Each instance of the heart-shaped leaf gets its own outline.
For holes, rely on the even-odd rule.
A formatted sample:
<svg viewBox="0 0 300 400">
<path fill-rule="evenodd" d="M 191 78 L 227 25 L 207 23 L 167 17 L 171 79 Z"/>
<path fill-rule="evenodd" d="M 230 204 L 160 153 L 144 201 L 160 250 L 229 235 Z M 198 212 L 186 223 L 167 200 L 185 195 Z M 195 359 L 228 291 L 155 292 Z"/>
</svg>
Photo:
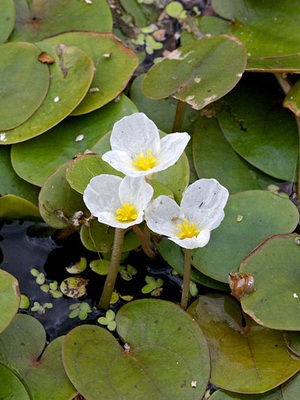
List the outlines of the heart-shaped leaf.
<svg viewBox="0 0 300 400">
<path fill-rule="evenodd" d="M 27 400 L 31 400 L 28 392 L 20 380 L 15 374 L 15 373 L 8 368 L 4 365 L 0 364 L 0 383 L 1 381 L 0 390 L 0 399 L 10 399 Z"/>
<path fill-rule="evenodd" d="M 16 8 L 16 23 L 12 34 L 9 40 L 18 41 L 31 41 L 33 42 L 58 33 L 76 29 L 89 30 L 95 30 L 101 32 L 110 32 L 112 28 L 112 15 L 108 4 L 105 0 L 79 1 L 71 2 L 68 0 L 51 0 L 51 2 L 44 0 L 26 1 L 28 0 L 14 0 Z"/>
<path fill-rule="evenodd" d="M 228 296 L 216 295 L 208 295 L 201 297 L 190 306 L 188 311 L 201 327 L 207 340 L 210 352 L 212 366 L 211 371 L 211 382 L 220 387 L 234 392 L 247 393 L 263 393 L 276 387 L 290 378 L 300 369 L 300 361 L 293 359 L 287 351 L 286 346 L 280 331 L 268 329 L 258 325 L 248 317 L 245 326 L 239 304 Z"/>
<path fill-rule="evenodd" d="M 0 198 L 0 218 L 7 220 L 25 220 L 40 221 L 41 218 L 38 207 L 27 200 L 17 196 L 13 195 L 6 195 L 1 197 Z"/>
<path fill-rule="evenodd" d="M 225 208 L 225 218 L 218 228 L 212 232 L 211 239 L 207 246 L 197 249 L 193 251 L 193 265 L 203 273 L 213 278 L 224 282 L 228 282 L 228 274 L 233 271 L 237 271 L 242 260 L 257 246 L 271 235 L 282 233 L 291 233 L 296 227 L 298 223 L 299 215 L 297 208 L 291 201 L 270 192 L 253 190 L 242 192 L 230 196 L 227 204 Z"/>
<path fill-rule="evenodd" d="M 72 113 L 72 115 L 78 115 L 87 113 L 101 107 L 118 96 L 126 86 L 134 71 L 138 63 L 137 56 L 114 35 L 109 33 L 89 32 L 80 32 L 69 32 L 61 34 L 43 41 L 55 45 L 62 43 L 69 46 L 76 46 L 88 54 L 93 59 L 95 67 L 95 74 L 89 91 L 83 100 Z"/>
<path fill-rule="evenodd" d="M 241 191 L 255 189 L 265 189 L 270 183 L 274 183 L 274 179 L 270 176 L 264 174 L 249 164 L 236 153 L 225 138 L 215 118 L 200 117 L 193 135 L 193 156 L 195 168 L 199 178 L 209 178 L 213 177 L 228 189 L 231 194 Z"/>
<path fill-rule="evenodd" d="M 5 271 L 0 269 L 0 306 L 1 310 L 0 321 L 0 333 L 10 324 L 17 312 L 19 307 L 20 299 L 19 287 L 17 279 L 13 276 Z"/>
<path fill-rule="evenodd" d="M 68 115 L 80 102 L 84 97 L 87 92 L 93 78 L 94 70 L 93 60 L 84 52 L 80 49 L 75 47 L 69 47 L 62 44 L 56 46 L 43 42 L 39 42 L 38 47 L 47 53 L 53 58 L 55 62 L 49 66 L 50 70 L 51 80 L 50 86 L 47 94 L 42 104 L 29 120 L 15 128 L 5 132 L 0 135 L 0 142 L 5 144 L 18 143 L 39 135 L 57 124 Z"/>
<path fill-rule="evenodd" d="M 299 269 L 300 251 L 300 235 L 282 235 L 274 236 L 264 242 L 246 257 L 241 264 L 239 272 L 250 274 L 254 277 L 255 287 L 257 289 L 248 296 L 244 296 L 241 301 L 243 310 L 255 320 L 259 324 L 273 329 L 290 330 L 300 331 L 300 322 L 298 316 L 299 312 L 300 292 L 300 282 L 296 277 Z M 270 277 L 276 277 L 276 282 Z"/>
<path fill-rule="evenodd" d="M 64 364 L 68 375 L 75 386 L 83 396 L 90 400 L 104 398 L 110 400 L 139 400 L 143 398 L 150 400 L 164 399 L 171 400 L 178 398 L 182 400 L 197 400 L 203 396 L 209 376 L 209 356 L 206 343 L 201 331 L 195 322 L 181 309 L 172 303 L 160 300 L 144 299 L 128 303 L 120 309 L 116 317 L 117 331 L 124 344 L 124 349 L 109 332 L 102 328 L 89 325 L 80 326 L 71 331 L 65 338 L 63 349 Z"/>
<path fill-rule="evenodd" d="M 297 167 L 299 142 L 296 123 L 293 114 L 283 108 L 281 105 L 283 98 L 281 91 L 279 91 L 274 78 L 254 77 L 251 76 L 246 79 L 243 79 L 235 89 L 223 99 L 226 106 L 219 111 L 218 116 L 221 129 L 224 135 L 236 152 L 254 166 L 264 172 L 278 179 L 293 181 L 297 181 Z"/>
<path fill-rule="evenodd" d="M 43 326 L 37 320 L 28 315 L 18 314 L 11 325 L 5 331 L 0 334 L 0 358 L 1 364 L 3 364 L 20 377 L 21 381 L 25 383 L 26 387 L 30 394 L 30 398 L 34 398 L 44 400 L 51 398 L 70 400 L 75 396 L 76 391 L 70 382 L 64 370 L 61 358 L 61 349 L 63 337 L 56 338 L 44 351 L 46 336 Z"/>
<path fill-rule="evenodd" d="M 300 388 L 300 374 L 298 373 L 297 375 L 283 385 L 282 384 L 282 389 L 283 399 L 286 400 L 293 400 L 297 398 L 299 394 Z"/>
<path fill-rule="evenodd" d="M 230 36 L 217 36 L 209 38 L 205 38 L 177 49 L 172 52 L 160 62 L 153 66 L 144 79 L 142 88 L 145 95 L 151 98 L 163 98 L 171 96 L 189 104 L 195 109 L 199 110 L 228 93 L 237 83 L 240 79 L 244 71 L 246 64 L 246 52 L 242 43 L 235 38 Z M 222 76 L 221 81 L 218 77 Z"/>
<path fill-rule="evenodd" d="M 254 395 L 236 393 L 230 392 L 223 390 L 218 390 L 211 395 L 209 399 L 212 400 L 277 400 L 282 399 L 281 392 L 280 390 L 274 389 L 276 390 L 269 391 L 263 394 L 252 394 Z"/>
<path fill-rule="evenodd" d="M 0 104 L 1 111 L 0 122 L 0 127 L 3 144 L 7 143 L 4 131 L 14 128 L 30 118 L 42 103 L 48 91 L 50 81 L 49 70 L 48 66 L 37 59 L 41 51 L 35 44 L 21 42 L 23 43 L 7 43 L 0 46 L 0 85 L 1 89 Z"/>
<path fill-rule="evenodd" d="M 42 186 L 47 177 L 57 169 L 62 164 L 67 161 L 72 159 L 77 154 L 82 154 L 87 150 L 92 150 L 93 147 L 105 133 L 112 129 L 114 123 L 123 117 L 137 111 L 136 107 L 127 97 L 122 95 L 120 99 L 112 102 L 100 109 L 86 115 L 73 118 L 69 117 L 41 136 L 25 142 L 21 144 L 12 145 L 11 156 L 13 167 L 17 174 L 27 181 L 39 186 Z"/>
</svg>

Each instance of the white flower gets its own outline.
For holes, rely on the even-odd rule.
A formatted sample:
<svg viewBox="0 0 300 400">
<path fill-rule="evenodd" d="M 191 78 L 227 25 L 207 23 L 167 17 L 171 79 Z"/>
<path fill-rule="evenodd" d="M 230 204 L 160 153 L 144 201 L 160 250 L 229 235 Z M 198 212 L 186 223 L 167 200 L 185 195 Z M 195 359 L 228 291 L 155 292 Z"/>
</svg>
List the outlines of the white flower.
<svg viewBox="0 0 300 400">
<path fill-rule="evenodd" d="M 103 174 L 93 177 L 84 192 L 83 198 L 87 207 L 94 216 L 98 218 L 99 222 L 117 228 L 121 228 L 125 229 L 131 226 L 141 223 L 144 219 L 144 211 L 147 205 L 150 201 L 153 195 L 153 187 L 147 183 L 143 177 L 129 177 L 127 176 L 123 178 L 112 175 Z"/>
<path fill-rule="evenodd" d="M 219 226 L 225 216 L 224 210 L 229 194 L 227 189 L 221 185 L 214 179 L 200 179 L 189 186 L 184 193 L 181 202 L 180 207 L 172 198 L 165 196 L 160 196 L 151 202 L 146 209 L 145 214 L 145 218 L 148 226 L 152 231 L 165 236 L 183 248 L 192 249 L 205 246 L 209 241 L 211 231 Z"/>
<path fill-rule="evenodd" d="M 144 113 L 135 113 L 131 115 L 123 118 L 114 125 L 111 135 L 110 141 L 112 150 L 105 153 L 102 157 L 103 160 L 109 163 L 112 167 L 128 176 L 146 176 L 166 169 L 175 164 L 183 152 L 190 138 L 186 132 L 168 134 L 160 140 L 159 132 L 155 124 Z"/>
</svg>

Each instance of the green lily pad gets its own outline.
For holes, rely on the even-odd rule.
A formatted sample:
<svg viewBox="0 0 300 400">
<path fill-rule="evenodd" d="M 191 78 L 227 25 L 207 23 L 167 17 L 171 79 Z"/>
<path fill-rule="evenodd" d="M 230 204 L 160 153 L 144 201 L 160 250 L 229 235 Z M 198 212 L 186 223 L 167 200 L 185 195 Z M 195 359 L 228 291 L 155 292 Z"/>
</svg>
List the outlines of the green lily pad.
<svg viewBox="0 0 300 400">
<path fill-rule="evenodd" d="M 62 229 L 74 226 L 78 226 L 77 219 L 81 217 L 81 212 L 87 217 L 90 215 L 83 201 L 82 195 L 73 190 L 65 179 L 65 175 L 69 162 L 67 162 L 58 168 L 45 182 L 41 190 L 39 197 L 39 205 L 40 213 L 45 222 L 52 227 L 58 229 Z"/>
<path fill-rule="evenodd" d="M 0 321 L 0 332 L 4 331 L 9 325 L 15 316 L 17 312 L 19 307 L 20 299 L 19 287 L 17 279 L 13 276 L 5 271 L 0 269 L 0 306 L 1 310 Z"/>
<path fill-rule="evenodd" d="M 249 164 L 236 153 L 225 138 L 215 118 L 200 117 L 193 135 L 193 156 L 195 168 L 199 178 L 209 178 L 213 177 L 228 189 L 231 194 L 242 191 L 257 189 L 266 189 L 269 184 L 274 183 L 274 178 L 264 174 Z"/>
<path fill-rule="evenodd" d="M 287 108 L 291 110 L 297 117 L 300 117 L 300 81 L 297 81 L 292 87 L 290 91 L 288 93 L 285 99 L 283 105 Z"/>
<path fill-rule="evenodd" d="M 3 0 L 1 3 L 0 24 L 1 28 L 0 33 L 0 43 L 2 43 L 6 41 L 11 33 L 14 27 L 16 13 L 15 10 L 14 0 Z"/>
<path fill-rule="evenodd" d="M 259 324 L 274 329 L 289 330 L 300 331 L 299 313 L 300 293 L 300 282 L 296 277 L 299 269 L 300 251 L 300 244 L 295 243 L 300 240 L 300 235 L 279 235 L 271 237 L 264 242 L 246 257 L 241 264 L 239 272 L 250 274 L 254 277 L 255 286 L 256 290 L 247 296 L 244 296 L 241 300 L 243 311 L 252 317 Z M 276 277 L 275 283 L 270 277 Z"/>
<path fill-rule="evenodd" d="M 213 278 L 222 282 L 228 282 L 228 274 L 233 271 L 237 271 L 242 260 L 257 246 L 271 235 L 290 233 L 296 228 L 299 218 L 299 214 L 297 209 L 291 201 L 270 192 L 253 190 L 238 193 L 231 195 L 225 208 L 225 218 L 219 227 L 212 232 L 210 241 L 206 247 L 194 250 L 192 264 L 203 273 Z"/>
<path fill-rule="evenodd" d="M 209 347 L 211 359 L 211 382 L 215 385 L 232 392 L 247 393 L 263 393 L 276 387 L 286 381 L 300 369 L 300 361 L 292 358 L 286 350 L 286 346 L 280 331 L 268 329 L 258 325 L 251 319 L 247 317 L 245 325 L 239 304 L 233 299 L 228 296 L 215 295 L 202 296 L 189 307 L 188 312 L 198 323 L 203 331 Z"/>
<path fill-rule="evenodd" d="M 81 102 L 87 92 L 93 78 L 94 70 L 93 60 L 84 52 L 80 49 L 75 47 L 69 47 L 62 44 L 57 46 L 52 45 L 44 42 L 40 42 L 36 45 L 43 51 L 50 55 L 56 61 L 49 66 L 50 70 L 51 80 L 50 86 L 47 94 L 42 104 L 32 117 L 24 123 L 13 129 L 1 133 L 0 138 L 0 143 L 4 144 L 8 144 L 21 142 L 39 135 L 54 126 L 71 113 L 76 106 Z"/>
<path fill-rule="evenodd" d="M 39 189 L 20 178 L 16 173 L 13 168 L 11 163 L 10 154 L 10 150 L 9 146 L 0 146 L 0 168 L 1 172 L 0 189 L 0 194 L 3 196 L 9 194 L 21 197 L 33 203 L 33 204 L 37 204 Z"/>
<path fill-rule="evenodd" d="M 0 389 L 0 399 L 11 399 L 26 400 L 30 400 L 29 394 L 24 386 L 18 377 L 8 368 L 4 365 L 0 365 L 0 380 L 1 384 Z"/>
<path fill-rule="evenodd" d="M 80 237 L 83 244 L 87 249 L 91 251 L 105 253 L 111 251 L 113 246 L 114 238 L 114 229 L 98 222 L 98 220 L 93 220 L 87 225 L 82 225 L 80 232 Z M 125 235 L 123 247 L 123 252 L 127 252 L 138 248 L 141 244 L 140 240 L 133 230 L 129 230 Z"/>
<path fill-rule="evenodd" d="M 20 197 L 13 195 L 6 195 L 1 197 L 0 198 L 0 218 L 7 220 L 24 220 L 41 221 L 41 216 L 38 207 L 32 203 Z"/>
<path fill-rule="evenodd" d="M 26 0 L 15 0 L 16 12 L 16 21 L 13 33 L 9 39 L 13 41 L 26 41 L 33 42 L 64 31 L 80 29 L 85 30 L 94 30 L 102 32 L 110 32 L 112 28 L 112 15 L 108 3 L 104 0 L 93 0 L 90 2 L 84 0 L 72 2 L 68 0 L 53 0 L 50 2 L 43 0 L 28 1 Z"/>
<path fill-rule="evenodd" d="M 41 51 L 38 47 L 30 43 L 7 43 L 0 46 L 0 106 L 1 110 L 0 125 L 0 130 L 3 131 L 14 128 L 30 118 L 41 105 L 48 91 L 50 80 L 49 69 L 47 65 L 40 62 L 38 58 Z M 1 143 L 7 143 L 3 139 Z M 5 135 L 2 131 L 1 135 Z"/>
<path fill-rule="evenodd" d="M 293 400 L 297 398 L 299 394 L 300 388 L 300 377 L 299 373 L 291 379 L 283 385 L 282 384 L 282 389 L 283 399 L 286 400 Z"/>
<path fill-rule="evenodd" d="M 117 314 L 116 318 L 117 330 L 124 344 L 124 349 L 109 332 L 102 328 L 89 325 L 82 325 L 72 330 L 65 338 L 63 349 L 64 364 L 69 377 L 81 394 L 90 400 L 98 400 L 102 398 L 110 400 L 139 400 L 143 398 L 150 400 L 162 399 L 167 400 L 181 399 L 198 400 L 203 397 L 209 376 L 209 356 L 205 340 L 201 331 L 195 322 L 182 310 L 177 306 L 167 301 L 148 299 L 143 299 L 132 302 L 122 307 Z M 196 387 L 192 387 L 194 381 Z"/>
<path fill-rule="evenodd" d="M 127 47 L 114 35 L 110 33 L 88 32 L 69 32 L 61 34 L 43 41 L 55 45 L 62 43 L 69 46 L 76 46 L 90 55 L 93 60 L 95 67 L 95 74 L 88 93 L 76 109 L 72 111 L 72 115 L 79 115 L 88 113 L 106 104 L 118 96 L 126 86 L 134 71 L 138 64 L 136 55 Z"/>
<path fill-rule="evenodd" d="M 71 159 L 76 155 L 92 149 L 95 143 L 106 133 L 111 130 L 115 122 L 126 116 L 137 111 L 136 107 L 126 96 L 122 95 L 118 101 L 113 101 L 102 108 L 86 115 L 75 117 L 69 117 L 42 135 L 20 144 L 16 144 L 12 146 L 11 155 L 12 164 L 14 169 L 20 177 L 35 185 L 42 186 L 47 177 L 52 173 L 63 163 Z"/>
<path fill-rule="evenodd" d="M 297 167 L 299 142 L 296 123 L 293 114 L 283 108 L 281 105 L 283 98 L 274 78 L 256 77 L 251 76 L 244 80 L 224 99 L 225 107 L 220 110 L 218 117 L 221 129 L 225 137 L 236 152 L 251 164 L 265 173 L 282 180 L 293 181 L 297 181 Z"/>
<path fill-rule="evenodd" d="M 212 0 L 212 5 L 215 11 L 222 17 L 228 20 L 228 29 L 226 33 L 230 33 L 234 35 L 243 42 L 247 49 L 249 58 L 257 58 L 289 55 L 299 53 L 299 47 L 300 33 L 298 27 L 298 21 L 294 17 L 300 10 L 300 6 L 298 0 L 292 0 L 284 4 L 279 0 L 264 0 L 258 5 L 255 0 Z M 268 64 L 268 59 L 265 63 Z"/>
<path fill-rule="evenodd" d="M 212 400 L 282 400 L 281 391 L 276 389 L 275 390 L 269 391 L 263 394 L 251 394 L 253 395 L 229 392 L 224 390 L 218 390 L 211 395 L 209 399 Z"/>
<path fill-rule="evenodd" d="M 21 382 L 24 382 L 29 393 L 30 398 L 45 400 L 51 398 L 71 400 L 77 393 L 68 378 L 63 367 L 62 360 L 61 349 L 63 337 L 60 337 L 51 342 L 44 351 L 46 336 L 43 326 L 34 318 L 28 315 L 18 314 L 11 325 L 5 331 L 0 334 L 0 362 L 4 365 L 20 378 Z"/>
<path fill-rule="evenodd" d="M 163 98 L 172 96 L 191 105 L 194 109 L 199 110 L 228 93 L 237 83 L 240 79 L 244 71 L 246 64 L 246 50 L 240 41 L 233 37 L 227 36 L 217 36 L 209 38 L 205 38 L 195 42 L 186 45 L 172 52 L 160 62 L 153 66 L 147 74 L 144 79 L 142 88 L 145 95 L 151 98 Z M 222 76 L 221 80 L 218 78 Z"/>
</svg>

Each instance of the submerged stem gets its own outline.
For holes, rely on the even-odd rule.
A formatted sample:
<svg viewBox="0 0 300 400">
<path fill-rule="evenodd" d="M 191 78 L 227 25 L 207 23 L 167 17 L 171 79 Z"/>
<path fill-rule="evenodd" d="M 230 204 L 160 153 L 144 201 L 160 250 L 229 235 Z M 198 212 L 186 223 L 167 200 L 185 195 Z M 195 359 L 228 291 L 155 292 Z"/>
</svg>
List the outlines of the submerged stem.
<svg viewBox="0 0 300 400">
<path fill-rule="evenodd" d="M 186 310 L 187 308 L 189 298 L 190 286 L 190 282 L 191 262 L 191 249 L 184 249 L 184 263 L 183 284 L 182 289 L 181 306 L 182 310 Z"/>
<path fill-rule="evenodd" d="M 172 131 L 175 132 L 179 132 L 182 130 L 183 122 L 185 114 L 187 103 L 178 100 L 175 117 L 174 120 Z"/>
<path fill-rule="evenodd" d="M 112 253 L 109 270 L 106 279 L 102 294 L 98 306 L 98 308 L 105 310 L 109 308 L 111 298 L 115 284 L 120 264 L 121 255 L 122 255 L 123 246 L 125 231 L 125 229 L 117 228 L 116 227 L 115 232 L 114 241 Z"/>
</svg>

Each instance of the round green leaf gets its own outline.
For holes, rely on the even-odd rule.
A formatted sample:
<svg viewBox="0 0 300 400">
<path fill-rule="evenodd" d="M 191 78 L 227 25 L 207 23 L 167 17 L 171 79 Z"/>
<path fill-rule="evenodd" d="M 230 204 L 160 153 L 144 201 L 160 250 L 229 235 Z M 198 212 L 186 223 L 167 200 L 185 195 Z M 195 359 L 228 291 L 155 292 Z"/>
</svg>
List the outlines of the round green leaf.
<svg viewBox="0 0 300 400">
<path fill-rule="evenodd" d="M 5 366 L 0 364 L 0 383 L 1 381 L 0 390 L 0 399 L 7 399 L 30 400 L 30 397 L 27 391 L 21 382 L 15 374 L 15 373 Z"/>
<path fill-rule="evenodd" d="M 274 389 L 276 390 L 269 391 L 263 394 L 251 394 L 253 395 L 229 392 L 224 390 L 218 390 L 211 395 L 209 399 L 212 400 L 282 400 L 281 391 L 279 390 Z"/>
<path fill-rule="evenodd" d="M 0 189 L 0 194 L 3 196 L 9 194 L 21 197 L 37 205 L 37 203 L 39 188 L 32 185 L 20 178 L 16 173 L 12 166 L 11 161 L 10 153 L 11 153 L 9 146 L 0 146 L 0 168 L 1 172 Z"/>
<path fill-rule="evenodd" d="M 283 385 L 282 384 L 282 389 L 283 399 L 286 400 L 292 400 L 297 399 L 298 396 L 300 391 L 300 374 L 298 373 L 297 375 Z"/>
<path fill-rule="evenodd" d="M 19 307 L 20 299 L 19 287 L 17 279 L 13 276 L 5 271 L 0 270 L 0 307 L 1 311 L 0 320 L 0 332 L 6 329 L 11 322 L 15 316 L 17 312 Z"/>
<path fill-rule="evenodd" d="M 122 95 L 118 101 L 111 102 L 102 108 L 86 115 L 75 117 L 69 117 L 41 136 L 20 144 L 16 144 L 12 146 L 11 155 L 12 164 L 14 169 L 20 177 L 36 185 L 41 186 L 49 175 L 55 171 L 61 164 L 71 159 L 78 154 L 82 154 L 87 150 L 91 150 L 103 135 L 113 128 L 114 123 L 125 116 L 137 111 L 136 107 L 126 96 Z"/>
<path fill-rule="evenodd" d="M 257 246 L 271 235 L 282 233 L 290 233 L 296 228 L 299 218 L 299 214 L 297 209 L 293 203 L 289 200 L 267 191 L 255 191 L 249 191 L 241 192 L 230 196 L 227 204 L 225 208 L 225 218 L 219 227 L 212 232 L 210 241 L 206 247 L 197 249 L 193 251 L 193 265 L 203 273 L 213 278 L 228 283 L 228 274 L 233 271 L 237 271 L 242 260 Z"/>
<path fill-rule="evenodd" d="M 0 362 L 19 375 L 22 382 L 24 382 L 31 398 L 45 400 L 50 398 L 70 400 L 75 396 L 77 392 L 71 384 L 63 368 L 61 350 L 63 337 L 60 337 L 51 342 L 44 351 L 46 336 L 43 326 L 34 318 L 28 315 L 18 314 L 11 325 L 5 331 L 0 334 Z"/>
<path fill-rule="evenodd" d="M 274 183 L 274 179 L 270 176 L 264 174 L 243 160 L 232 148 L 225 138 L 215 118 L 200 117 L 193 135 L 193 155 L 194 165 L 199 178 L 209 178 L 213 177 L 228 189 L 231 194 L 241 191 L 266 188 L 270 183 Z"/>
<path fill-rule="evenodd" d="M 0 106 L 1 110 L 0 123 L 0 130 L 3 131 L 11 129 L 21 124 L 25 121 L 37 110 L 43 101 L 48 91 L 50 81 L 48 65 L 39 62 L 38 57 L 41 51 L 38 47 L 30 43 L 7 43 L 0 46 Z M 5 133 L 1 131 L 2 143 L 6 143 L 5 137 Z"/>
<path fill-rule="evenodd" d="M 254 277 L 255 286 L 256 290 L 247 296 L 244 296 L 241 301 L 243 310 L 255 320 L 259 324 L 273 329 L 290 330 L 300 331 L 299 313 L 300 293 L 300 280 L 295 278 L 299 270 L 300 250 L 300 235 L 279 235 L 266 240 L 246 257 L 241 264 L 239 272 L 250 274 Z M 275 280 L 269 278 L 275 276 Z M 299 244 L 295 243 L 298 239 Z"/>
<path fill-rule="evenodd" d="M 256 77 L 251 76 L 244 80 L 229 94 L 223 100 L 226 107 L 222 108 L 218 114 L 219 121 L 222 132 L 234 150 L 251 164 L 265 173 L 282 180 L 293 181 L 297 181 L 297 167 L 299 142 L 296 123 L 293 114 L 286 110 L 281 106 L 282 100 L 282 95 L 277 86 L 274 78 Z"/>
<path fill-rule="evenodd" d="M 139 400 L 143 398 L 150 400 L 164 399 L 199 400 L 204 394 L 209 376 L 209 356 L 205 340 L 201 331 L 195 322 L 182 310 L 177 305 L 161 300 L 145 299 L 135 301 L 125 305 L 119 311 L 116 318 L 117 331 L 126 347 L 121 347 L 114 337 L 103 328 L 87 325 L 80 326 L 71 331 L 65 338 L 63 350 L 64 364 L 69 377 L 75 386 L 83 396 L 91 400 L 103 398 L 110 400 Z M 192 387 L 194 381 L 196 387 Z"/>
<path fill-rule="evenodd" d="M 72 189 L 64 177 L 69 163 L 67 162 L 61 166 L 46 180 L 44 185 L 41 190 L 39 197 L 39 207 L 42 218 L 52 227 L 59 229 L 63 229 L 72 226 L 77 226 L 76 221 L 72 218 L 76 218 L 77 212 L 83 212 L 87 218 L 90 214 L 86 208 L 81 195 Z"/>
<path fill-rule="evenodd" d="M 6 195 L 1 197 L 0 198 L 0 218 L 7 220 L 27 220 L 40 221 L 41 218 L 38 207 L 27 200 L 17 196 L 13 195 Z"/>
<path fill-rule="evenodd" d="M 160 62 L 153 66 L 144 79 L 142 88 L 146 96 L 153 98 L 164 98 L 172 95 L 176 98 L 189 104 L 195 109 L 199 110 L 228 93 L 237 83 L 240 79 L 244 71 L 246 64 L 246 52 L 244 46 L 236 38 L 228 36 L 217 36 L 209 38 L 205 38 L 193 43 L 190 43 L 172 52 Z"/>
<path fill-rule="evenodd" d="M 18 41 L 31 41 L 33 42 L 58 33 L 70 30 L 82 29 L 83 30 L 94 30 L 102 32 L 110 32 L 112 28 L 112 15 L 108 3 L 104 0 L 93 0 L 90 2 L 84 0 L 80 1 L 58 0 L 51 0 L 51 2 L 43 0 L 28 1 L 26 0 L 15 0 L 16 12 L 16 23 L 12 34 L 9 40 Z"/>
<path fill-rule="evenodd" d="M 39 135 L 57 124 L 68 115 L 80 102 L 84 97 L 90 85 L 93 78 L 94 68 L 92 59 L 84 52 L 78 48 L 66 46 L 62 44 L 56 46 L 39 41 L 38 45 L 41 50 L 49 54 L 56 61 L 49 66 L 50 70 L 51 80 L 50 86 L 47 94 L 42 104 L 29 120 L 15 128 L 5 132 L 0 135 L 0 143 L 5 144 L 18 143 Z"/>
<path fill-rule="evenodd" d="M 11 33 L 14 27 L 16 13 L 15 10 L 14 0 L 2 0 L 1 4 L 0 21 L 0 43 L 2 43 L 6 41 Z"/>
<path fill-rule="evenodd" d="M 78 115 L 87 113 L 101 107 L 118 96 L 126 86 L 134 71 L 138 64 L 136 55 L 127 47 L 114 35 L 109 33 L 89 32 L 80 32 L 69 32 L 44 40 L 44 42 L 56 45 L 63 43 L 69 46 L 76 46 L 90 55 L 94 62 L 95 68 L 95 74 L 89 91 L 81 103 L 72 113 L 72 115 Z"/>
<path fill-rule="evenodd" d="M 300 368 L 300 361 L 293 359 L 287 351 L 286 346 L 280 331 L 268 329 L 258 325 L 251 319 L 247 317 L 245 325 L 239 304 L 233 299 L 228 296 L 216 295 L 202 296 L 189 307 L 188 311 L 201 327 L 205 336 L 209 347 L 212 365 L 211 370 L 211 382 L 219 387 L 233 392 L 246 393 L 263 393 L 276 387 L 294 375 Z"/>
</svg>

